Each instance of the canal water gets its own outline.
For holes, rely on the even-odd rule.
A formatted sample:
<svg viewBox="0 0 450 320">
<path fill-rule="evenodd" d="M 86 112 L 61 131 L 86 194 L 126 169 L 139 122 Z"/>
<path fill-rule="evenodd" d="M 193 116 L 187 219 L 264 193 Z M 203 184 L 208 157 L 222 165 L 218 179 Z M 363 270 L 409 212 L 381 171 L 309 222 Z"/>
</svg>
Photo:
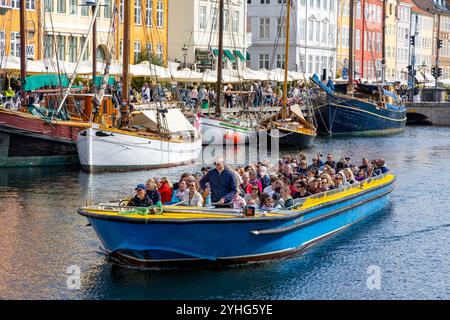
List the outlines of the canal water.
<svg viewBox="0 0 450 320">
<path fill-rule="evenodd" d="M 76 168 L 33 168 L 0 170 L 0 298 L 15 299 L 450 299 L 450 165 L 450 128 L 426 127 L 410 127 L 403 133 L 387 137 L 350 138 L 331 139 L 319 138 L 314 148 L 307 151 L 309 161 L 316 152 L 332 151 L 338 156 L 350 156 L 356 164 L 364 156 L 371 158 L 384 157 L 389 167 L 398 177 L 390 205 L 386 209 L 291 259 L 266 263 L 221 269 L 163 270 L 134 270 L 108 262 L 98 250 L 99 242 L 92 228 L 87 226 L 87 220 L 76 213 L 77 208 L 89 199 L 100 201 L 114 200 L 130 193 L 135 185 L 153 176 L 175 177 L 190 168 L 182 167 L 154 171 L 89 175 Z M 80 288 L 74 290 L 67 287 L 67 269 L 76 265 L 80 271 Z"/>
</svg>

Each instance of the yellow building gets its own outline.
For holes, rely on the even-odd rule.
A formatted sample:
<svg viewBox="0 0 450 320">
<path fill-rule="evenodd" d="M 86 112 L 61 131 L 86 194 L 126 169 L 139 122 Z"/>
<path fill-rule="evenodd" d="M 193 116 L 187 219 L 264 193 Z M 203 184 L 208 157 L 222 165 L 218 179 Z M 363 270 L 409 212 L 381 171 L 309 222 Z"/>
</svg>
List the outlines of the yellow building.
<svg viewBox="0 0 450 320">
<path fill-rule="evenodd" d="M 350 4 L 349 0 L 338 0 L 337 25 L 338 30 L 337 31 L 336 62 L 336 77 L 342 77 L 342 71 L 343 67 L 348 68 L 349 46 L 349 8 Z"/>
<path fill-rule="evenodd" d="M 397 24 L 398 20 L 397 15 L 397 7 L 398 3 L 397 0 L 386 0 L 385 13 L 385 52 L 386 62 L 385 75 L 386 81 L 395 81 L 397 77 L 396 76 L 397 46 Z"/>
<path fill-rule="evenodd" d="M 168 0 L 130 0 L 131 10 L 130 22 L 131 22 L 130 33 L 131 37 L 128 49 L 130 53 L 130 63 L 134 64 L 140 60 L 145 52 L 151 52 L 153 56 L 165 64 L 167 63 L 168 29 Z M 121 59 L 123 51 L 123 23 L 120 23 L 120 26 L 116 41 L 117 41 L 118 58 Z M 119 20 L 123 21 L 123 0 L 116 0 L 119 7 Z"/>
<path fill-rule="evenodd" d="M 11 56 L 20 57 L 20 25 L 19 4 L 19 0 L 0 0 L 0 58 L 7 56 Z M 40 59 L 41 45 L 39 40 L 41 36 L 41 31 L 39 27 L 39 17 L 41 13 L 41 0 L 26 0 L 26 7 L 27 45 L 26 50 L 28 60 L 29 59 L 37 60 Z"/>
</svg>

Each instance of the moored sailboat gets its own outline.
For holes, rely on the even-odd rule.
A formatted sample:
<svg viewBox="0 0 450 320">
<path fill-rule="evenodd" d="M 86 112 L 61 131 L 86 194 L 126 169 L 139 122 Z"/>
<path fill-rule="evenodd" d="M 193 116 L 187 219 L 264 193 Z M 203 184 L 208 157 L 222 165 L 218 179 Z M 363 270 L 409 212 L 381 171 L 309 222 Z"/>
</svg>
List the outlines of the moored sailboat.
<svg viewBox="0 0 450 320">
<path fill-rule="evenodd" d="M 123 71 L 122 106 L 120 112 L 120 121 L 108 124 L 98 118 L 93 121 L 92 127 L 83 131 L 78 134 L 77 149 L 82 168 L 90 172 L 139 170 L 172 166 L 192 162 L 197 158 L 201 150 L 201 136 L 185 117 L 180 110 L 159 108 L 155 110 L 137 111 L 130 111 L 129 89 L 130 85 L 129 66 L 130 54 L 128 49 L 130 45 L 130 19 L 131 1 L 124 0 L 124 18 L 123 22 L 124 30 L 123 44 L 125 49 L 123 55 Z M 101 87 L 95 98 L 95 103 L 98 107 L 103 103 L 105 87 L 114 50 L 110 51 Z"/>
</svg>

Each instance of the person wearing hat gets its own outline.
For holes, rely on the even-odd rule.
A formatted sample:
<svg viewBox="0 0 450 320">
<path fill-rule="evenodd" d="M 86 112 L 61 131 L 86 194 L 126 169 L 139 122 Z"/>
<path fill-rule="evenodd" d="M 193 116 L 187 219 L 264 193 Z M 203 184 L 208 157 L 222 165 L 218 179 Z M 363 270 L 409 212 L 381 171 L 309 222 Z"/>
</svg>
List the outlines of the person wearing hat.
<svg viewBox="0 0 450 320">
<path fill-rule="evenodd" d="M 129 201 L 128 206 L 143 207 L 148 207 L 153 205 L 153 203 L 149 196 L 147 195 L 146 191 L 146 187 L 144 184 L 140 184 L 134 189 L 136 190 L 136 194 L 134 198 Z"/>
</svg>

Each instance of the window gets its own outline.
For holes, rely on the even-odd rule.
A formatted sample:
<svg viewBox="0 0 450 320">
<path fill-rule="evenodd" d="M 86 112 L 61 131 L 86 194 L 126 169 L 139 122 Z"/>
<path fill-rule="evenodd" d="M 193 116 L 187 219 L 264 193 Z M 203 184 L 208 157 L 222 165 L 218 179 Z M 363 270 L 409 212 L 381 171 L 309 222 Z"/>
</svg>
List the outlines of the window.
<svg viewBox="0 0 450 320">
<path fill-rule="evenodd" d="M 73 36 L 70 36 L 69 39 L 69 61 L 72 62 L 76 62 L 77 60 L 77 38 Z"/>
<path fill-rule="evenodd" d="M 316 39 L 314 39 L 318 42 L 320 41 L 321 29 L 321 23 L 318 21 L 316 21 Z"/>
<path fill-rule="evenodd" d="M 308 36 L 309 41 L 313 41 L 314 31 L 315 21 L 311 19 L 309 25 L 310 25 L 309 32 L 309 38 Z"/>
<path fill-rule="evenodd" d="M 85 52 L 82 59 L 84 60 L 88 60 L 89 58 L 89 43 L 86 48 Z M 85 43 L 86 39 L 86 37 L 81 37 L 80 40 L 81 40 L 80 43 L 80 53 L 81 55 L 81 51 Z"/>
<path fill-rule="evenodd" d="M 52 57 L 53 47 L 53 36 L 47 35 L 45 35 L 44 38 L 44 58 L 48 58 Z"/>
<path fill-rule="evenodd" d="M 378 53 L 379 52 L 381 52 L 381 33 L 377 33 L 376 36 L 377 34 L 377 42 L 376 44 Z"/>
<path fill-rule="evenodd" d="M 141 25 L 141 17 L 142 11 L 141 4 L 141 0 L 134 0 L 134 24 Z"/>
<path fill-rule="evenodd" d="M 322 42 L 326 43 L 327 41 L 328 32 L 327 27 L 327 22 L 325 21 L 321 23 L 323 24 L 322 32 Z"/>
<path fill-rule="evenodd" d="M 163 48 L 163 44 L 159 43 L 158 43 L 156 47 L 156 57 L 162 61 L 163 61 L 163 52 L 164 52 Z"/>
<path fill-rule="evenodd" d="M 119 42 L 119 55 L 121 61 L 123 57 L 123 39 L 120 39 Z"/>
<path fill-rule="evenodd" d="M 139 41 L 135 41 L 134 44 L 134 62 L 136 65 L 139 61 L 140 56 L 141 52 L 141 42 Z"/>
<path fill-rule="evenodd" d="M 283 18 L 279 17 L 278 19 L 277 17 L 277 33 L 278 33 L 280 38 L 285 38 L 286 34 L 286 26 L 284 22 Z"/>
<path fill-rule="evenodd" d="M 317 56 L 315 58 L 315 72 L 318 73 L 320 72 L 320 58 L 321 57 Z"/>
<path fill-rule="evenodd" d="M 157 1 L 157 15 L 156 19 L 157 24 L 157 28 L 163 28 L 164 26 L 164 5 L 162 1 Z"/>
<path fill-rule="evenodd" d="M 152 43 L 147 43 L 146 46 L 146 50 L 148 54 L 153 54 L 153 47 Z"/>
<path fill-rule="evenodd" d="M 211 8 L 211 18 L 212 28 L 211 26 L 212 31 L 218 30 L 217 29 L 217 8 Z"/>
<path fill-rule="evenodd" d="M 58 35 L 57 38 L 58 57 L 57 58 L 61 60 L 65 60 L 65 36 Z"/>
<path fill-rule="evenodd" d="M 110 19 L 112 16 L 112 6 L 111 1 L 113 0 L 104 0 L 103 5 L 104 3 L 104 18 L 106 18 Z"/>
<path fill-rule="evenodd" d="M 34 59 L 35 51 L 34 45 L 32 45 L 28 44 L 30 45 L 26 45 L 26 57 L 29 59 Z"/>
<path fill-rule="evenodd" d="M 229 12 L 226 8 L 224 11 L 224 23 L 223 27 L 224 31 L 228 31 L 229 21 Z"/>
<path fill-rule="evenodd" d="M 298 25 L 299 33 L 299 40 L 304 41 L 305 41 L 306 37 L 306 20 L 304 19 L 300 19 L 299 22 L 299 27 Z"/>
<path fill-rule="evenodd" d="M 265 69 L 269 69 L 269 54 L 259 54 L 260 65 L 260 69 L 264 68 Z"/>
<path fill-rule="evenodd" d="M 199 11 L 199 29 L 204 30 L 206 29 L 206 13 L 207 7 L 205 6 L 200 6 Z"/>
<path fill-rule="evenodd" d="M 84 16 L 88 16 L 89 14 L 89 8 L 91 7 L 86 6 L 82 6 L 81 9 L 81 15 Z"/>
<path fill-rule="evenodd" d="M 359 0 L 356 4 L 356 19 L 361 19 L 361 3 Z"/>
<path fill-rule="evenodd" d="M 304 73 L 306 72 L 305 67 L 305 55 L 303 54 L 299 54 L 299 70 L 297 70 Z"/>
<path fill-rule="evenodd" d="M 6 38 L 5 31 L 0 31 L 0 55 L 2 58 L 5 54 L 6 42 Z"/>
<path fill-rule="evenodd" d="M 277 54 L 277 68 L 279 68 L 284 69 L 285 67 L 285 56 L 286 58 L 285 54 Z"/>
<path fill-rule="evenodd" d="M 57 0 L 57 12 L 60 13 L 65 13 L 66 11 L 66 0 Z"/>
<path fill-rule="evenodd" d="M 232 27 L 232 32 L 237 33 L 239 30 L 239 11 L 234 11 Z"/>
<path fill-rule="evenodd" d="M 334 11 L 334 8 L 335 4 L 334 6 L 335 1 L 334 3 L 335 0 L 330 0 L 330 6 L 329 7 L 330 11 Z"/>
<path fill-rule="evenodd" d="M 308 57 L 308 73 L 312 73 L 314 72 L 313 69 L 313 57 L 314 56 L 310 55 Z"/>
<path fill-rule="evenodd" d="M 44 10 L 47 12 L 53 12 L 53 0 L 45 0 L 44 5 Z"/>
<path fill-rule="evenodd" d="M 35 10 L 36 7 L 35 0 L 26 0 L 26 9 L 29 10 Z M 33 47 L 33 57 L 34 55 L 34 45 Z M 19 1 L 16 2 L 20 3 Z"/>
<path fill-rule="evenodd" d="M 72 14 L 76 15 L 77 14 L 78 4 L 77 5 L 78 0 L 69 0 L 69 13 Z"/>
<path fill-rule="evenodd" d="M 13 56 L 20 57 L 20 33 L 18 32 L 11 32 L 10 35 L 11 36 L 10 41 L 10 55 Z"/>
<path fill-rule="evenodd" d="M 146 16 L 145 14 L 146 20 L 146 26 L 148 27 L 152 27 L 153 8 L 153 0 L 147 0 L 146 3 Z"/>
<path fill-rule="evenodd" d="M 268 18 L 260 18 L 260 39 L 269 39 L 270 37 L 270 19 Z"/>
</svg>

